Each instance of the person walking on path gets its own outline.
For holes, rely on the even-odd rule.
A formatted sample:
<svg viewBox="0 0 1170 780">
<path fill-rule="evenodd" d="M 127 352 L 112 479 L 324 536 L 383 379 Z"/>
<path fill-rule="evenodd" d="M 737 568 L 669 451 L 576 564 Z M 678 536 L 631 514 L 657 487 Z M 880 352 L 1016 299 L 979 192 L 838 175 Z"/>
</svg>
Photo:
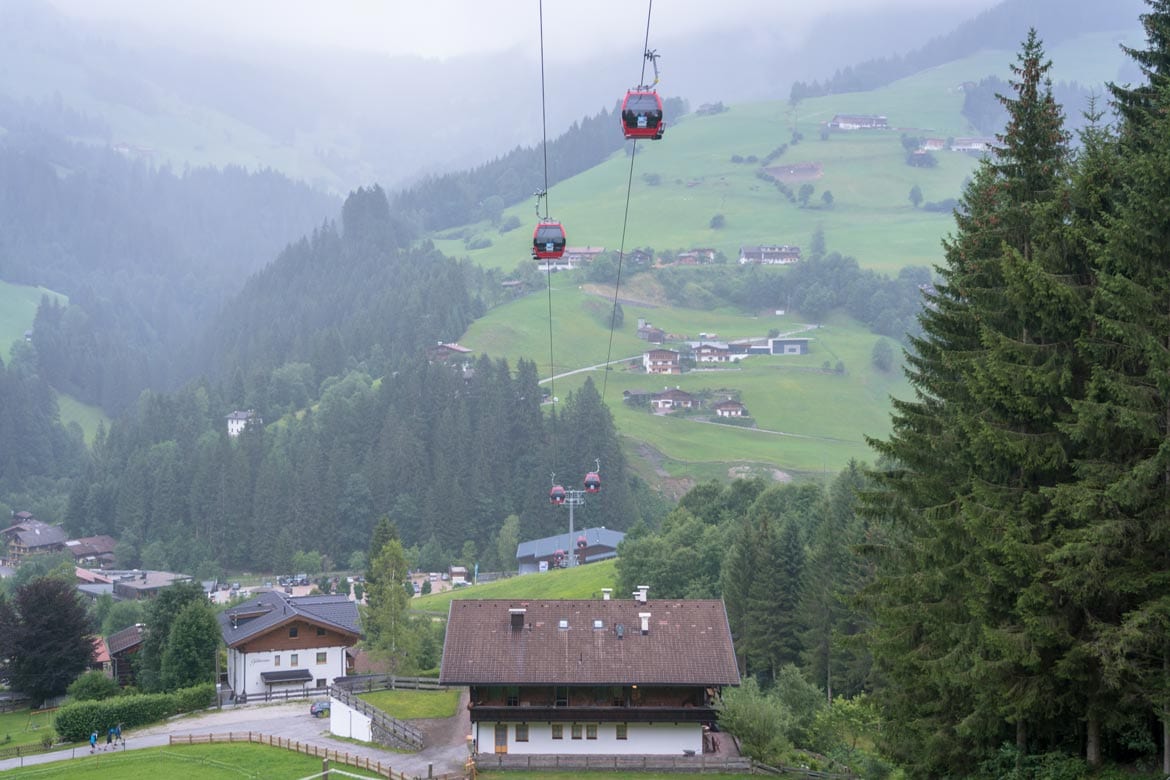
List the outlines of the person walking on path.
<svg viewBox="0 0 1170 780">
<path fill-rule="evenodd" d="M 93 731 L 90 736 L 91 753 L 94 753 L 96 751 L 97 737 L 97 732 Z"/>
<path fill-rule="evenodd" d="M 117 723 L 113 730 L 114 736 L 114 740 L 115 744 L 120 742 L 124 748 L 125 746 L 125 740 L 122 733 L 121 723 Z"/>
<path fill-rule="evenodd" d="M 113 744 L 114 732 L 114 728 L 112 725 L 108 730 L 105 750 L 109 750 Z"/>
</svg>

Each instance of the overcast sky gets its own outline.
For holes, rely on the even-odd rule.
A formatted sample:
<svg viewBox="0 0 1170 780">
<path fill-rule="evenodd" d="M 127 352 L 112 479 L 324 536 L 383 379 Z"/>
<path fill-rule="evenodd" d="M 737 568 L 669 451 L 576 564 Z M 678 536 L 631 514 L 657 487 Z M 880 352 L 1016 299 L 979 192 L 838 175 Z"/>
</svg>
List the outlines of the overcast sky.
<svg viewBox="0 0 1170 780">
<path fill-rule="evenodd" d="M 143 29 L 168 42 L 215 35 L 246 41 L 337 47 L 396 55 L 410 54 L 445 59 L 457 55 L 500 51 L 530 44 L 538 52 L 540 6 L 537 0 L 419 0 L 413 3 L 391 0 L 102 0 L 49 0 L 66 14 Z M 772 29 L 790 30 L 794 39 L 800 36 L 813 16 L 862 8 L 963 6 L 975 13 L 994 4 L 996 0 L 819 0 L 813 3 L 780 2 L 776 0 L 660 0 L 652 6 L 651 39 L 673 37 L 703 29 L 738 26 L 746 20 L 768 25 Z M 634 0 L 544 0 L 543 7 L 546 58 L 570 59 L 587 50 L 640 46 L 645 31 L 648 3 Z"/>
</svg>

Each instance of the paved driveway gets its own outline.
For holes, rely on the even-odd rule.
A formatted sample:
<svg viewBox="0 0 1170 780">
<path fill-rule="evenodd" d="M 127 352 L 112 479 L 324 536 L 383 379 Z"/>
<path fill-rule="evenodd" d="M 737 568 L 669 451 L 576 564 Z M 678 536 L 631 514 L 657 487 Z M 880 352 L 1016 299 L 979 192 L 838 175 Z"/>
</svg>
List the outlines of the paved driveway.
<svg viewBox="0 0 1170 780">
<path fill-rule="evenodd" d="M 289 703 L 234 706 L 219 710 L 177 717 L 164 723 L 125 732 L 125 749 L 129 750 L 168 745 L 171 736 L 218 734 L 230 732 L 252 732 L 279 737 L 363 757 L 392 766 L 394 770 L 415 777 L 427 777 L 430 770 L 435 774 L 463 774 L 467 754 L 466 737 L 471 731 L 466 703 L 468 694 L 466 689 L 461 696 L 456 715 L 447 719 L 411 721 L 424 733 L 424 749 L 416 753 L 400 753 L 335 739 L 328 733 L 328 720 L 315 718 L 309 714 L 310 700 Z M 0 771 L 89 755 L 88 745 L 44 754 L 0 761 Z M 105 743 L 99 742 L 99 750 Z"/>
</svg>

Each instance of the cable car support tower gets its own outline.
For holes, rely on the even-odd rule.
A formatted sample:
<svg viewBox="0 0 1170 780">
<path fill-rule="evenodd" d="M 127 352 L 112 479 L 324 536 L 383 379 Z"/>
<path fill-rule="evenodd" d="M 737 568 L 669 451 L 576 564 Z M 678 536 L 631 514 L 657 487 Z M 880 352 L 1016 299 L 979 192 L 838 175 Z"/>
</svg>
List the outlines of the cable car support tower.
<svg viewBox="0 0 1170 780">
<path fill-rule="evenodd" d="M 567 506 L 569 518 L 568 539 L 568 548 L 565 552 L 567 560 L 566 567 L 574 567 L 579 565 L 578 556 L 578 548 L 583 550 L 586 545 L 581 545 L 579 540 L 575 540 L 575 508 L 585 505 L 585 495 L 589 493 L 595 494 L 600 492 L 600 460 L 596 459 L 597 470 L 588 473 L 584 480 L 584 488 L 565 488 L 557 484 L 555 480 L 555 473 L 551 475 L 553 483 L 550 498 L 554 506 Z"/>
</svg>

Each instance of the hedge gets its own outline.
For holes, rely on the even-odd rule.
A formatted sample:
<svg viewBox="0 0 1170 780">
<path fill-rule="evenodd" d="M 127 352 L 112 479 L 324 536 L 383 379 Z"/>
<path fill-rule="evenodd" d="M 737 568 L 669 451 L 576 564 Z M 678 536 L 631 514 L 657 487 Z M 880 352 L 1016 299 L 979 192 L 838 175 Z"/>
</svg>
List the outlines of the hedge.
<svg viewBox="0 0 1170 780">
<path fill-rule="evenodd" d="M 103 738 L 110 727 L 120 724 L 125 729 L 157 722 L 175 714 L 206 708 L 214 702 L 215 691 L 214 684 L 206 683 L 170 693 L 121 696 L 98 701 L 81 701 L 68 704 L 60 708 L 54 718 L 54 729 L 64 742 L 79 742 L 87 740 L 90 734 L 95 731 Z"/>
</svg>

